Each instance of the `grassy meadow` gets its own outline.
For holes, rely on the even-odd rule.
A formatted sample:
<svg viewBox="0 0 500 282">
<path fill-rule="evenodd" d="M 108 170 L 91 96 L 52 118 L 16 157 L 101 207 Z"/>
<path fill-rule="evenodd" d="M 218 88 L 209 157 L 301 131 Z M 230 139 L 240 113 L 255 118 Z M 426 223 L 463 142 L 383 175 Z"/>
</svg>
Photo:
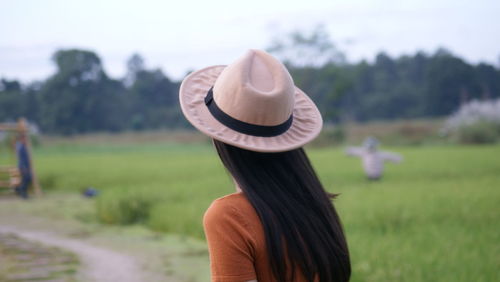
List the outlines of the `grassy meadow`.
<svg viewBox="0 0 500 282">
<path fill-rule="evenodd" d="M 352 257 L 353 281 L 498 281 L 500 277 L 500 152 L 500 146 L 423 146 L 382 148 L 402 153 L 405 161 L 399 165 L 388 164 L 384 178 L 377 182 L 365 181 L 358 159 L 346 157 L 342 147 L 310 148 L 308 152 L 327 191 L 342 194 L 334 201 L 344 223 Z M 213 199 L 235 191 L 232 183 L 209 144 L 152 144 L 136 145 L 107 143 L 107 145 L 85 144 L 75 145 L 59 144 L 36 149 L 36 168 L 44 188 L 49 194 L 62 193 L 80 193 L 85 187 L 93 187 L 101 191 L 95 202 L 96 219 L 81 218 L 111 224 L 141 224 L 153 230 L 203 239 L 202 215 Z"/>
</svg>

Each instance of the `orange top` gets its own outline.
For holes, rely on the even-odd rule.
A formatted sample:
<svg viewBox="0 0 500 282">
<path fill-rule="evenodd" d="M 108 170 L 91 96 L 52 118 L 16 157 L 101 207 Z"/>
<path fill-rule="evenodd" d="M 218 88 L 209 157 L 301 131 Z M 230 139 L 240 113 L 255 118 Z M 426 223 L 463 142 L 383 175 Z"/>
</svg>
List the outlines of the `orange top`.
<svg viewBox="0 0 500 282">
<path fill-rule="evenodd" d="M 272 282 L 276 281 L 273 276 L 267 253 L 264 231 L 260 220 L 255 210 L 246 198 L 242 192 L 228 195 L 218 199 L 213 202 L 206 212 L 203 219 L 204 227 L 209 249 L 212 280 L 214 282 L 244 282 L 252 280 L 256 280 L 259 282 Z M 307 280 L 300 278 L 297 282 Z"/>
</svg>

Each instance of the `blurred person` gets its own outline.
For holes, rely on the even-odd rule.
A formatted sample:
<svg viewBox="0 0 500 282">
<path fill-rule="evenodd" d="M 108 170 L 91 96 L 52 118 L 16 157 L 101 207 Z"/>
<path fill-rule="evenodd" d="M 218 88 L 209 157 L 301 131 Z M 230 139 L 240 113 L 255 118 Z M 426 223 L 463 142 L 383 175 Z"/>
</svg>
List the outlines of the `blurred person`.
<svg viewBox="0 0 500 282">
<path fill-rule="evenodd" d="M 389 152 L 382 152 L 378 151 L 379 141 L 373 137 L 369 137 L 365 139 L 362 147 L 350 147 L 346 149 L 346 155 L 353 156 L 361 158 L 363 167 L 367 178 L 370 180 L 378 180 L 382 177 L 384 169 L 384 163 L 388 161 L 395 163 L 399 163 L 402 161 L 402 157 L 397 154 Z"/>
<path fill-rule="evenodd" d="M 212 281 L 319 281 L 349 281 L 351 272 L 349 252 L 341 221 L 331 201 L 334 196 L 325 191 L 314 170 L 302 146 L 314 139 L 322 128 L 321 114 L 307 95 L 295 86 L 289 73 L 283 64 L 264 51 L 251 50 L 228 66 L 211 66 L 192 73 L 183 80 L 180 90 L 180 104 L 185 117 L 199 130 L 212 138 L 217 153 L 235 183 L 236 192 L 215 200 L 205 213 L 203 222 L 209 249 Z"/>
<path fill-rule="evenodd" d="M 18 162 L 18 167 L 21 177 L 21 181 L 19 185 L 15 190 L 18 195 L 26 200 L 28 197 L 28 188 L 32 181 L 31 168 L 31 163 L 29 153 L 27 146 L 27 135 L 21 132 L 18 136 L 15 146 L 16 153 Z"/>
</svg>

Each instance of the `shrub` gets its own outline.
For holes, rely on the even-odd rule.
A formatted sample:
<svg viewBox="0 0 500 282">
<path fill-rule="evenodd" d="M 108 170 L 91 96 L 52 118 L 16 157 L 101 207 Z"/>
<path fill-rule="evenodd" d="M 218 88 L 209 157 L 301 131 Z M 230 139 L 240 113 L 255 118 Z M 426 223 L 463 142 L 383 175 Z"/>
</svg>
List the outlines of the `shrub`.
<svg viewBox="0 0 500 282">
<path fill-rule="evenodd" d="M 110 224 L 131 224 L 144 222 L 148 220 L 150 211 L 152 206 L 162 198 L 155 193 L 144 193 L 140 190 L 126 189 L 111 189 L 106 191 L 97 199 L 97 214 L 100 221 Z"/>
<path fill-rule="evenodd" d="M 484 101 L 474 100 L 461 106 L 459 110 L 448 118 L 443 130 L 446 135 L 461 143 L 473 143 L 477 144 L 486 143 L 492 143 L 497 142 L 500 138 L 500 99 Z"/>
<path fill-rule="evenodd" d="M 58 175 L 55 173 L 48 173 L 44 174 L 40 174 L 39 177 L 39 181 L 44 190 L 51 190 L 58 186 L 57 185 Z"/>
</svg>

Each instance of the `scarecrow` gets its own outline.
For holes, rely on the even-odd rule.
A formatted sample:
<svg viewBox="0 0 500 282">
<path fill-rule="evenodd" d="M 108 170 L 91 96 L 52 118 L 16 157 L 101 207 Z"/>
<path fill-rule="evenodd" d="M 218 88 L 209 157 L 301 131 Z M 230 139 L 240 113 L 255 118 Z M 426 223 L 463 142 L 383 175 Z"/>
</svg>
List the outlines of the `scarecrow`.
<svg viewBox="0 0 500 282">
<path fill-rule="evenodd" d="M 6 137 L 8 132 L 14 132 L 16 138 L 14 139 L 15 143 L 11 148 L 15 157 L 17 163 L 17 167 L 11 164 L 5 165 L 0 165 L 0 188 L 4 188 L 13 189 L 21 198 L 28 198 L 28 188 L 32 185 L 36 196 L 40 196 L 42 192 L 35 173 L 34 166 L 32 162 L 31 147 L 29 136 L 30 127 L 25 119 L 21 118 L 17 123 L 0 123 L 0 140 Z"/>
<path fill-rule="evenodd" d="M 351 147 L 347 148 L 346 153 L 347 155 L 361 158 L 363 167 L 366 175 L 369 180 L 377 180 L 381 178 L 383 173 L 384 167 L 384 163 L 388 161 L 394 163 L 398 163 L 402 161 L 402 157 L 398 154 L 389 152 L 378 151 L 379 142 L 376 138 L 372 137 L 368 137 L 364 142 L 363 147 Z"/>
<path fill-rule="evenodd" d="M 23 133 L 18 134 L 18 139 L 16 143 L 16 152 L 18 160 L 18 168 L 20 172 L 21 176 L 21 182 L 19 186 L 15 190 L 18 195 L 23 198 L 28 198 L 28 188 L 32 181 L 31 164 L 29 153 L 27 146 L 27 136 Z"/>
</svg>

